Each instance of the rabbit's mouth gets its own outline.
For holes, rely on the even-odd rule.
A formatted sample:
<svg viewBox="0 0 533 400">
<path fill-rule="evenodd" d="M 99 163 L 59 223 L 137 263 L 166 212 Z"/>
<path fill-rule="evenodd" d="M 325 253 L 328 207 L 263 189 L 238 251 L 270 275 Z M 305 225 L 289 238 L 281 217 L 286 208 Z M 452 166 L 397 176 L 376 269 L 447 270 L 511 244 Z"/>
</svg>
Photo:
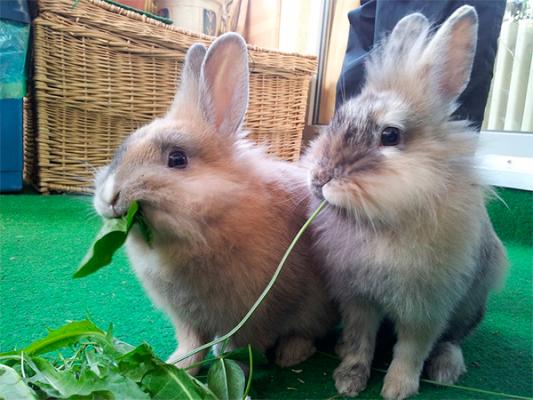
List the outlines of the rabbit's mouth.
<svg viewBox="0 0 533 400">
<path fill-rule="evenodd" d="M 310 189 L 313 195 L 320 201 L 324 200 L 334 207 L 344 208 L 347 206 L 345 197 L 342 192 L 343 192 L 336 179 L 329 174 L 316 174 L 311 178 L 310 185 Z"/>
<path fill-rule="evenodd" d="M 338 188 L 335 181 L 330 181 L 322 186 L 320 190 L 321 198 L 325 200 L 330 204 L 336 207 L 343 208 L 348 208 L 349 204 L 347 201 L 346 195 Z"/>
<path fill-rule="evenodd" d="M 340 181 L 334 178 L 321 188 L 321 193 L 324 199 L 333 207 L 354 213 L 360 216 L 365 216 L 371 219 L 379 215 L 378 205 L 376 203 L 361 183 L 357 183 L 352 180 L 351 182 Z"/>
<path fill-rule="evenodd" d="M 323 192 L 322 191 L 323 187 L 322 185 L 318 185 L 312 184 L 311 187 L 312 194 L 318 199 L 320 200 L 324 200 Z"/>
<path fill-rule="evenodd" d="M 119 192 L 114 193 L 111 197 L 107 198 L 100 192 L 95 195 L 94 200 L 94 206 L 98 214 L 107 219 L 118 218 L 122 217 L 127 214 L 128 209 L 131 203 L 130 201 L 124 201 L 121 197 L 121 193 Z"/>
<path fill-rule="evenodd" d="M 330 173 L 323 170 L 321 171 L 317 171 L 313 173 L 309 182 L 310 189 L 314 196 L 321 200 L 325 200 L 323 192 L 324 187 L 333 179 L 333 175 Z"/>
<path fill-rule="evenodd" d="M 126 214 L 131 202 L 127 200 L 116 184 L 115 173 L 109 173 L 107 169 L 108 174 L 97 185 L 93 201 L 94 208 L 99 215 L 105 218 L 109 219 L 122 217 Z"/>
</svg>

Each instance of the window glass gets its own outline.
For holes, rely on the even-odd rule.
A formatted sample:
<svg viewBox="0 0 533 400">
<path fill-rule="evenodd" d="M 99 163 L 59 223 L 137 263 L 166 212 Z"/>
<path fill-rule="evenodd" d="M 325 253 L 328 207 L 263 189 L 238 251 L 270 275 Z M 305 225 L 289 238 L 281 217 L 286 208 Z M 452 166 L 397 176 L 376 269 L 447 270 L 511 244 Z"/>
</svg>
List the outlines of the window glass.
<svg viewBox="0 0 533 400">
<path fill-rule="evenodd" d="M 533 26 L 531 0 L 511 0 L 507 2 L 507 7 L 502 26 L 498 46 L 491 89 L 486 107 L 482 130 L 526 132 L 531 133 L 533 128 Z"/>
</svg>

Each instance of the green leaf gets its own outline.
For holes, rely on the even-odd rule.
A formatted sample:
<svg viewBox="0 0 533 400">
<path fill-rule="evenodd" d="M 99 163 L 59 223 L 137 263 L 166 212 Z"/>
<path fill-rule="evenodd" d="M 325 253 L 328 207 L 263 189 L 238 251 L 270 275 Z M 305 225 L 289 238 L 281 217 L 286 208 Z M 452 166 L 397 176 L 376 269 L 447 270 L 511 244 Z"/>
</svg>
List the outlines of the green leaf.
<svg viewBox="0 0 533 400">
<path fill-rule="evenodd" d="M 213 363 L 209 370 L 207 380 L 208 386 L 217 397 L 222 400 L 242 399 L 245 388 L 245 380 L 244 373 L 238 364 L 232 360 L 220 358 Z"/>
<path fill-rule="evenodd" d="M 111 372 L 103 378 L 100 378 L 91 371 L 87 371 L 80 376 L 77 396 L 78 395 L 85 396 L 95 393 L 101 393 L 106 392 L 112 394 L 111 398 L 120 399 L 132 399 L 139 400 L 150 399 L 150 396 L 145 392 L 132 380 L 116 372 Z"/>
<path fill-rule="evenodd" d="M 106 219 L 93 244 L 73 276 L 75 278 L 84 277 L 95 272 L 101 268 L 111 263 L 113 254 L 123 245 L 134 221 L 134 218 L 139 209 L 138 203 L 134 201 L 130 206 L 126 215 L 120 218 Z"/>
<path fill-rule="evenodd" d="M 172 400 L 195 399 L 216 399 L 216 396 L 206 387 L 182 369 L 180 369 L 172 365 L 161 362 L 156 362 L 156 368 L 146 374 L 142 381 L 142 387 L 149 392 L 152 399 L 157 400 Z"/>
<path fill-rule="evenodd" d="M 105 333 L 90 321 L 86 320 L 80 321 L 73 321 L 55 330 L 50 330 L 48 334 L 45 338 L 35 341 L 22 350 L 5 353 L 0 354 L 0 357 L 23 353 L 29 355 L 37 355 L 49 352 L 68 346 L 77 342 L 83 338 L 89 337 L 95 340 L 103 343 L 107 342 Z"/>
<path fill-rule="evenodd" d="M 36 397 L 32 389 L 26 385 L 19 374 L 13 369 L 4 365 L 0 365 L 0 398 L 4 400 L 34 400 Z"/>
<path fill-rule="evenodd" d="M 214 394 L 206 387 L 183 370 L 164 363 L 157 358 L 148 344 L 144 343 L 139 346 L 130 352 L 123 355 L 118 359 L 118 366 L 121 373 L 136 382 L 140 383 L 143 388 L 151 394 L 151 398 L 164 400 L 169 399 L 183 399 L 181 398 L 194 399 L 198 398 L 207 399 L 215 399 Z"/>
<path fill-rule="evenodd" d="M 143 378 L 148 372 L 157 368 L 157 366 L 154 360 L 156 358 L 151 348 L 148 344 L 144 343 L 136 348 L 118 358 L 118 367 L 121 373 L 136 382 L 141 382 Z"/>
<path fill-rule="evenodd" d="M 94 349 L 91 349 L 84 352 L 85 353 L 85 357 L 88 368 L 95 374 L 100 377 L 103 376 L 104 373 L 102 368 L 102 364 L 100 358 Z"/>
<path fill-rule="evenodd" d="M 36 385 L 50 397 L 65 398 L 69 398 L 73 396 L 90 396 L 97 392 L 108 393 L 114 395 L 108 397 L 135 399 L 149 399 L 148 394 L 142 391 L 137 384 L 128 378 L 123 376 L 116 372 L 109 370 L 107 375 L 100 377 L 90 370 L 83 371 L 78 378 L 72 370 L 59 371 L 51 363 L 44 359 L 40 358 L 35 358 L 28 362 L 35 373 L 29 380 L 32 384 Z"/>
<path fill-rule="evenodd" d="M 113 338 L 112 345 L 111 347 L 104 347 L 104 350 L 108 352 L 109 353 L 116 353 L 116 355 L 120 355 L 125 354 L 135 349 L 135 347 L 127 343 L 122 341 L 115 338 Z"/>
<path fill-rule="evenodd" d="M 62 398 L 71 396 L 76 394 L 77 381 L 74 372 L 70 370 L 64 371 L 57 371 L 50 362 L 42 358 L 37 357 L 25 360 L 25 365 L 33 370 L 34 374 L 28 380 L 28 382 L 38 387 L 50 397 Z"/>
<path fill-rule="evenodd" d="M 141 234 L 148 245 L 151 247 L 153 238 L 152 232 L 142 212 L 142 210 L 140 210 L 138 214 L 137 214 L 135 218 L 135 222 L 137 223 L 140 230 Z"/>
<path fill-rule="evenodd" d="M 109 392 L 105 391 L 96 391 L 86 396 L 80 396 L 76 395 L 69 397 L 69 399 L 67 400 L 117 400 L 113 394 Z"/>
<path fill-rule="evenodd" d="M 106 333 L 106 337 L 110 343 L 111 342 L 113 341 L 113 325 L 114 324 L 110 323 L 108 329 L 108 331 Z"/>
<path fill-rule="evenodd" d="M 244 348 L 239 348 L 223 354 L 220 357 L 237 361 L 248 362 L 250 357 L 249 353 L 250 351 L 248 347 L 242 347 Z M 252 348 L 251 350 L 253 358 L 254 365 L 268 365 L 268 360 L 265 354 L 256 350 Z"/>
</svg>

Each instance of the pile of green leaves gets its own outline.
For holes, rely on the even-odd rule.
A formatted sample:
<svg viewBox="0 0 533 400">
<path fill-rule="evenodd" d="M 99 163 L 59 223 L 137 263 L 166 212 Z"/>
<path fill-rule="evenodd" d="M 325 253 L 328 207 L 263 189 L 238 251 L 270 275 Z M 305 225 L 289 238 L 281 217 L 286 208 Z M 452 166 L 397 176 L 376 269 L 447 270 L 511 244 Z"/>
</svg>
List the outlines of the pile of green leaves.
<svg viewBox="0 0 533 400">
<path fill-rule="evenodd" d="M 242 399 L 247 396 L 253 373 L 254 357 L 256 364 L 266 362 L 265 357 L 249 348 L 225 353 L 215 358 L 202 361 L 210 364 L 206 383 L 202 383 L 184 370 L 165 363 L 155 356 L 150 346 L 145 343 L 135 347 L 113 338 L 111 328 L 106 332 L 100 329 L 89 320 L 71 322 L 58 329 L 50 331 L 47 336 L 18 351 L 0 354 L 0 398 L 7 400 L 46 399 L 50 398 L 65 399 L 162 399 L 166 400 L 179 399 Z M 243 371 L 236 361 L 249 362 L 249 374 L 247 383 Z"/>
</svg>

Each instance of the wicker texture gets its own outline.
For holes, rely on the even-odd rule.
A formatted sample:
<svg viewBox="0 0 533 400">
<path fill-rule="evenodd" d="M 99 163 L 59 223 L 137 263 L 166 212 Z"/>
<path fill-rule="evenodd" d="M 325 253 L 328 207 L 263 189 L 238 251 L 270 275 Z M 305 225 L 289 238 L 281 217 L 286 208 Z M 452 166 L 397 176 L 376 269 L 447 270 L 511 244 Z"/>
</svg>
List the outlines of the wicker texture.
<svg viewBox="0 0 533 400">
<path fill-rule="evenodd" d="M 40 15 L 34 21 L 34 72 L 33 83 L 34 109 L 28 111 L 36 119 L 26 125 L 26 148 L 27 170 L 37 171 L 38 179 L 37 186 L 41 192 L 56 191 L 90 192 L 94 169 L 108 162 L 119 143 L 132 131 L 155 117 L 165 114 L 175 93 L 185 53 L 194 42 L 211 43 L 212 37 L 191 33 L 98 0 L 83 0 L 73 9 L 71 0 L 39 0 Z M 252 139 L 266 145 L 270 153 L 287 160 L 296 160 L 299 156 L 306 109 L 309 81 L 316 70 L 316 58 L 267 50 L 249 45 L 250 65 L 250 102 L 245 123 Z"/>
<path fill-rule="evenodd" d="M 37 150 L 36 145 L 37 145 L 34 134 L 35 131 L 34 126 L 34 118 L 33 107 L 30 96 L 24 98 L 23 105 L 23 154 L 24 158 L 23 173 L 23 180 L 28 183 L 38 182 L 37 165 L 37 156 L 36 158 Z"/>
</svg>

